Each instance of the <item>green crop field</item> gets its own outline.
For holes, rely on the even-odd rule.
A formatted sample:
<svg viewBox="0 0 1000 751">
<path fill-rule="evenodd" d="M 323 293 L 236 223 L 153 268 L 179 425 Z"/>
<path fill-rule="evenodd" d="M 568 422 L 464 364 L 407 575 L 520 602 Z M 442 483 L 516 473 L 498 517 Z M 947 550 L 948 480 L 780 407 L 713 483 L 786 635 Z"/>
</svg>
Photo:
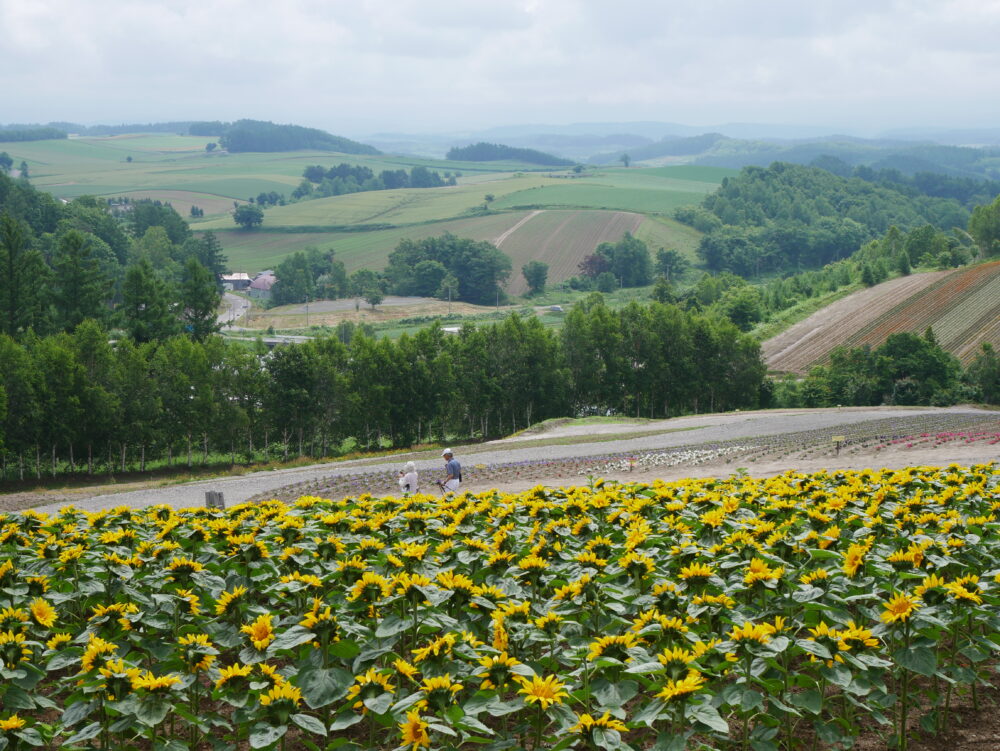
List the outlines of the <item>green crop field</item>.
<svg viewBox="0 0 1000 751">
<path fill-rule="evenodd" d="M 404 189 L 364 192 L 305 201 L 266 209 L 264 223 L 268 227 L 338 227 L 357 224 L 382 224 L 405 225 L 460 217 L 483 207 L 486 192 L 501 197 L 509 193 L 520 191 L 545 179 L 537 177 L 504 177 L 485 183 L 426 189 Z M 232 219 L 227 216 L 193 224 L 194 229 L 219 229 L 233 227 Z"/>
<path fill-rule="evenodd" d="M 0 151 L 7 151 L 17 162 L 27 161 L 33 184 L 60 197 L 71 198 L 85 194 L 112 196 L 144 190 L 178 190 L 199 192 L 242 201 L 262 191 L 276 190 L 288 194 L 297 185 L 306 166 L 316 164 L 329 167 L 342 162 L 370 167 L 375 172 L 421 165 L 440 171 L 491 174 L 538 169 L 530 165 L 513 163 L 468 163 L 396 156 L 356 156 L 317 151 L 229 154 L 222 152 L 207 153 L 204 146 L 215 139 L 209 137 L 147 134 L 108 137 L 89 137 L 27 142 L 0 142 Z"/>
<path fill-rule="evenodd" d="M 679 206 L 696 203 L 718 186 L 722 176 L 715 181 L 706 181 L 707 174 L 700 171 L 683 172 L 678 168 L 647 169 L 609 169 L 593 176 L 545 181 L 546 184 L 509 194 L 496 201 L 496 208 L 530 207 L 534 208 L 563 207 L 605 209 L 631 211 L 656 214 L 668 214 Z"/>
</svg>

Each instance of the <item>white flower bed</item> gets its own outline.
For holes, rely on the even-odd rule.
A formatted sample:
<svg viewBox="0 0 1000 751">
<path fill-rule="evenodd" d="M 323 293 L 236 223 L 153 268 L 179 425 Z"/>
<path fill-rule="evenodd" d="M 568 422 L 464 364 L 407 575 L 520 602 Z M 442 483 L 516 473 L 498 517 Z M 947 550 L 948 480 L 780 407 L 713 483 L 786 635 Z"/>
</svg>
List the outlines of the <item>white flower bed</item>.
<svg viewBox="0 0 1000 751">
<path fill-rule="evenodd" d="M 724 457 L 760 448 L 750 445 L 735 445 L 710 449 L 689 449 L 678 451 L 637 455 L 633 458 L 624 457 L 609 461 L 580 471 L 579 474 L 584 475 L 599 473 L 623 472 L 648 469 L 656 467 L 671 467 L 681 465 L 697 466 Z"/>
</svg>

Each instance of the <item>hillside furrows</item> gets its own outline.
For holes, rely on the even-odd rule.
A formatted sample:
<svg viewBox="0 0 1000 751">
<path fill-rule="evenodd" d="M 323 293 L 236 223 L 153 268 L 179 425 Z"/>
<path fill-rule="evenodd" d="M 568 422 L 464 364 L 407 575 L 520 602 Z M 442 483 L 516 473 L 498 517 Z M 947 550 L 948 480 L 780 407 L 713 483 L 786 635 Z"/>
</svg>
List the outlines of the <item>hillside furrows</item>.
<svg viewBox="0 0 1000 751">
<path fill-rule="evenodd" d="M 804 374 L 811 365 L 824 359 L 833 348 L 844 345 L 848 338 L 865 322 L 878 319 L 897 307 L 910 297 L 947 276 L 947 271 L 901 277 L 871 288 L 860 291 L 830 305 L 763 344 L 764 359 L 772 370 Z"/>
<path fill-rule="evenodd" d="M 846 346 L 855 347 L 866 345 L 879 346 L 891 334 L 901 332 L 921 332 L 931 326 L 938 334 L 936 326 L 949 311 L 959 310 L 953 315 L 960 318 L 970 299 L 976 299 L 976 294 L 995 281 L 1000 264 L 988 264 L 953 272 L 942 280 L 908 299 L 847 339 Z M 943 341 L 941 346 L 949 347 Z"/>
<path fill-rule="evenodd" d="M 901 278 L 855 294 L 824 309 L 763 345 L 766 362 L 772 370 L 804 374 L 814 365 L 823 363 L 835 347 L 880 346 L 892 333 L 907 332 L 920 333 L 931 327 L 943 348 L 955 355 L 966 364 L 974 358 L 983 342 L 1000 343 L 1000 261 L 954 271 L 946 271 Z"/>
</svg>

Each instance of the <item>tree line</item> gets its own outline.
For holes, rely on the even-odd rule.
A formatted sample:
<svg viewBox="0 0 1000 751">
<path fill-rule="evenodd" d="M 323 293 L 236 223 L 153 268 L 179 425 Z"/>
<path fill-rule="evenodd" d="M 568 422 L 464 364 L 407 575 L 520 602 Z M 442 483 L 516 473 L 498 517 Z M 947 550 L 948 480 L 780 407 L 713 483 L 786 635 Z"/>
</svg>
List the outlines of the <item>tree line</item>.
<svg viewBox="0 0 1000 751">
<path fill-rule="evenodd" d="M 1000 405 L 1000 360 L 991 344 L 985 343 L 968 368 L 963 370 L 958 360 L 940 347 L 932 330 L 928 329 L 923 336 L 907 332 L 891 334 L 880 347 L 837 348 L 831 354 L 829 364 L 814 367 L 804 379 L 786 378 L 775 386 L 775 402 L 777 406 L 790 407 L 864 406 L 887 404 L 946 406 L 962 402 L 981 402 Z"/>
<path fill-rule="evenodd" d="M 73 330 L 43 337 L 31 333 L 19 339 L 0 334 L 0 472 L 6 480 L 65 472 L 114 472 L 146 468 L 152 463 L 195 465 L 222 454 L 231 461 L 329 456 L 354 446 L 408 446 L 420 441 L 499 437 L 552 417 L 615 412 L 653 417 L 758 406 L 764 389 L 764 368 L 757 343 L 725 321 L 654 303 L 612 311 L 595 294 L 568 313 L 565 330 L 556 335 L 535 318 L 513 315 L 480 329 L 467 324 L 454 336 L 434 325 L 396 340 L 371 338 L 358 331 L 346 344 L 334 336 L 268 350 L 224 343 L 220 337 L 174 336 L 161 341 L 112 340 L 95 321 L 84 321 Z"/>
<path fill-rule="evenodd" d="M 654 298 L 700 309 L 709 309 L 728 318 L 745 331 L 800 302 L 851 287 L 872 286 L 898 275 L 908 275 L 916 267 L 945 269 L 958 267 L 969 262 L 977 252 L 976 243 L 953 233 L 945 233 L 928 224 L 905 232 L 893 225 L 883 236 L 866 243 L 847 258 L 826 265 L 819 269 L 790 273 L 763 283 L 754 284 L 730 272 L 703 275 L 690 289 L 678 294 L 669 286 L 664 289 L 662 277 L 653 292 Z"/>
<path fill-rule="evenodd" d="M 63 130 L 57 128 L 44 126 L 25 126 L 12 125 L 8 126 L 0 126 L 0 142 L 21 142 L 56 139 L 64 139 L 68 138 L 68 134 Z"/>
<path fill-rule="evenodd" d="M 367 166 L 343 163 L 326 169 L 320 165 L 310 165 L 303 170 L 303 180 L 291 195 L 295 199 L 326 197 L 358 192 L 406 188 L 429 188 L 456 185 L 458 173 L 446 172 L 443 178 L 438 172 L 420 165 L 414 166 L 408 173 L 405 169 L 383 170 L 377 175 Z"/>
<path fill-rule="evenodd" d="M 852 166 L 846 162 L 833 156 L 823 156 L 813 161 L 810 166 L 819 167 L 841 177 L 853 177 L 890 188 L 910 197 L 925 196 L 954 199 L 967 208 L 990 202 L 1000 191 L 1000 181 L 979 177 L 966 177 L 920 170 L 919 162 L 916 170 L 905 172 L 898 168 L 877 168 L 864 165 Z M 968 161 L 982 156 L 981 150 L 955 149 L 951 152 L 959 155 L 968 154 L 972 159 L 963 160 Z"/>
<path fill-rule="evenodd" d="M 462 147 L 453 147 L 446 153 L 446 159 L 456 161 L 515 161 L 546 166 L 573 166 L 576 162 L 533 149 L 512 147 L 505 145 L 480 142 Z"/>
</svg>

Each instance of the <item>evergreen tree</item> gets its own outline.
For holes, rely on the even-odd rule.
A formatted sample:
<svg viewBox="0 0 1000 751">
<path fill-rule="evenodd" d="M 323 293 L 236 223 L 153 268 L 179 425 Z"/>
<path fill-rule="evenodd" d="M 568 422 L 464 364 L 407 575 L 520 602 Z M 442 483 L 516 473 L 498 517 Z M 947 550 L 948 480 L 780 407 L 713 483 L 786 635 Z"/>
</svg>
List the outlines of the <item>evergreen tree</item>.
<svg viewBox="0 0 1000 751">
<path fill-rule="evenodd" d="M 0 332 L 16 337 L 30 328 L 41 334 L 46 328 L 45 299 L 49 270 L 39 252 L 30 248 L 28 240 L 28 228 L 5 211 L 0 218 L 0 272 L 3 276 L 3 282 L 0 286 Z"/>
<path fill-rule="evenodd" d="M 195 258 L 191 257 L 187 262 L 183 272 L 181 288 L 182 321 L 186 332 L 195 340 L 201 341 L 219 330 L 220 326 L 217 320 L 217 316 L 220 298 L 215 278 L 212 273 Z"/>
<path fill-rule="evenodd" d="M 865 263 L 862 268 L 861 281 L 866 287 L 874 287 L 877 282 L 871 265 Z"/>
<path fill-rule="evenodd" d="M 109 311 L 106 304 L 111 292 L 109 279 L 103 274 L 86 237 L 79 231 L 71 230 L 60 239 L 53 263 L 53 302 L 56 310 L 58 327 L 66 331 L 71 331 L 85 319 L 90 318 L 100 321 L 105 320 Z"/>
<path fill-rule="evenodd" d="M 217 278 L 226 272 L 228 260 L 218 239 L 212 231 L 207 231 L 199 238 L 194 238 L 185 242 L 184 248 L 188 257 L 193 257 L 213 275 Z M 217 282 L 219 286 L 221 291 L 221 282 Z"/>
<path fill-rule="evenodd" d="M 176 317 L 171 309 L 171 295 L 165 283 L 157 277 L 152 267 L 147 259 L 143 258 L 137 263 L 127 268 L 122 290 L 123 302 L 120 308 L 121 322 L 131 338 L 138 343 L 163 340 L 177 333 L 178 325 Z"/>
</svg>

